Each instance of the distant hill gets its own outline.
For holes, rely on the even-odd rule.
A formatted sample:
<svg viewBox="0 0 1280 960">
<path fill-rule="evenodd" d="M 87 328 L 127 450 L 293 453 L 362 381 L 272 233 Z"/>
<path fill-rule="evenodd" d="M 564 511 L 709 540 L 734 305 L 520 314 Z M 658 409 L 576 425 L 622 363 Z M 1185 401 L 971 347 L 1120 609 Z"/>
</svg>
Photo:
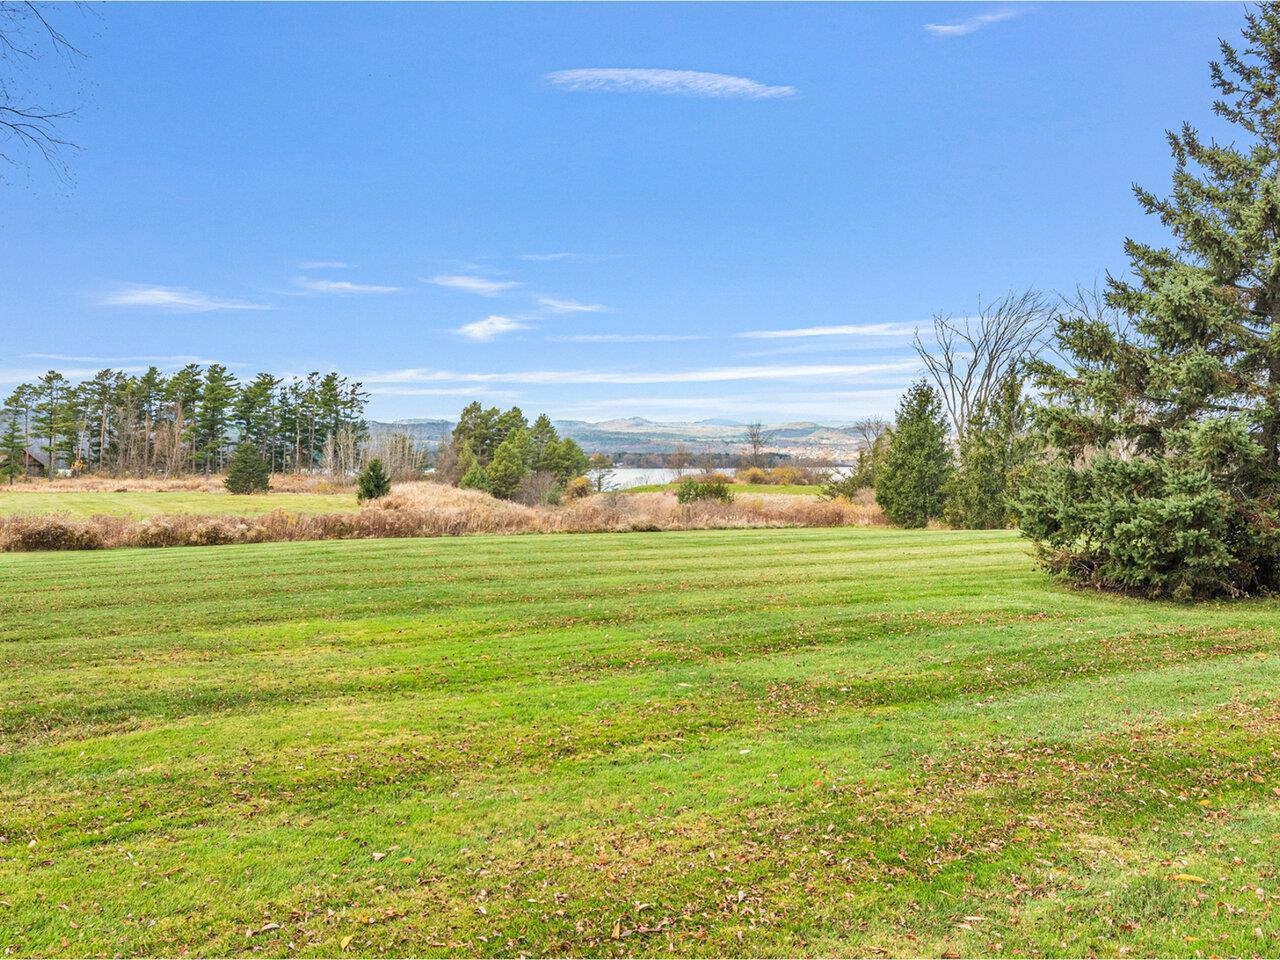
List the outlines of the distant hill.
<svg viewBox="0 0 1280 960">
<path fill-rule="evenodd" d="M 745 443 L 746 425 L 735 421 L 714 418 L 691 422 L 655 422 L 639 416 L 594 422 L 575 420 L 553 420 L 558 433 L 573 438 L 589 452 L 620 453 L 668 453 L 679 443 L 695 454 L 715 453 L 730 454 L 742 453 Z M 770 439 L 767 449 L 797 457 L 849 462 L 856 456 L 859 446 L 857 433 L 848 427 L 803 421 L 768 425 L 764 428 Z M 433 446 L 453 429 L 454 422 L 442 419 L 409 419 L 392 422 L 369 421 L 368 426 L 372 435 L 404 433 Z"/>
</svg>

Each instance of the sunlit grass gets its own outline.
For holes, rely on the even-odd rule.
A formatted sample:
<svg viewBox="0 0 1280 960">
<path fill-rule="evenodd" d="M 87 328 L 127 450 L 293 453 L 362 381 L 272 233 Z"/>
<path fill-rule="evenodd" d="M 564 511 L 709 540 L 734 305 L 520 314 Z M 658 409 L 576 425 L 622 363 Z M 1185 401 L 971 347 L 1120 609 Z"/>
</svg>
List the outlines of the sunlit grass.
<svg viewBox="0 0 1280 960">
<path fill-rule="evenodd" d="M 299 513 L 314 514 L 354 510 L 358 507 L 354 494 L 332 494 L 279 492 L 262 495 L 233 495 L 228 492 L 215 492 L 196 490 L 170 491 L 124 491 L 120 492 L 41 490 L 38 484 L 29 484 L 13 489 L 0 488 L 0 516 L 32 515 L 54 513 L 80 518 L 103 515 L 140 519 L 167 514 L 196 514 L 253 516 L 277 510 Z"/>
<path fill-rule="evenodd" d="M 1183 608 L 1070 591 L 1048 584 L 1015 534 L 822 529 L 330 542 L 0 557 L 0 941 L 16 955 L 438 954 L 1271 955 L 1278 953 L 1274 851 L 1280 828 L 1280 604 L 1262 601 Z"/>
</svg>

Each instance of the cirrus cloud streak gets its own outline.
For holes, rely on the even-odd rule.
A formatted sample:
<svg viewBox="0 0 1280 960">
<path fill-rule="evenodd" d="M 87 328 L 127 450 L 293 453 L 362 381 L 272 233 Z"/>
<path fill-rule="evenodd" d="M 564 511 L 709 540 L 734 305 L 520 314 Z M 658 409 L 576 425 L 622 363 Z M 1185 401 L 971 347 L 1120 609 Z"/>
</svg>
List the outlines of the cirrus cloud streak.
<svg viewBox="0 0 1280 960">
<path fill-rule="evenodd" d="M 239 299 L 219 297 L 187 288 L 127 284 L 104 296 L 99 302 L 104 305 L 145 307 L 180 313 L 197 313 L 223 311 L 258 310 L 271 310 L 272 306 Z"/>
<path fill-rule="evenodd" d="M 557 384 L 628 384 L 633 385 L 791 379 L 821 379 L 872 376 L 918 370 L 920 363 L 917 359 L 871 364 L 817 364 L 737 366 L 661 372 L 642 372 L 583 370 L 539 370 L 519 372 L 470 373 L 416 368 L 367 375 L 360 378 L 363 382 L 372 384 L 453 382 L 468 383 Z"/>
<path fill-rule="evenodd" d="M 557 88 L 574 91 L 636 93 L 726 99 L 755 100 L 777 99 L 795 96 L 798 91 L 792 86 L 769 85 L 744 77 L 701 71 L 645 68 L 584 68 L 552 72 L 545 75 L 546 81 Z"/>
</svg>

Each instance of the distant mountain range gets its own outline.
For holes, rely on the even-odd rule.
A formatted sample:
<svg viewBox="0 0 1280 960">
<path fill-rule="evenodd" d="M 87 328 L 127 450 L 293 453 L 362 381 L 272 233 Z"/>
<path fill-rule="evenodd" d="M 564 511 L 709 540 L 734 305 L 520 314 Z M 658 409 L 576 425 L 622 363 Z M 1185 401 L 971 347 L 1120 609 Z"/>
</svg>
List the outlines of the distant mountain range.
<svg viewBox="0 0 1280 960">
<path fill-rule="evenodd" d="M 747 425 L 733 420 L 714 418 L 691 422 L 655 422 L 638 416 L 603 421 L 559 420 L 553 422 L 559 434 L 573 438 L 589 452 L 620 453 L 667 453 L 681 443 L 693 453 L 740 453 L 744 448 Z M 859 448 L 859 433 L 850 425 L 835 426 L 805 421 L 768 425 L 764 428 L 769 438 L 768 449 L 795 457 L 829 459 L 843 462 L 855 457 Z M 369 427 L 372 434 L 404 433 L 434 445 L 452 430 L 454 423 L 444 419 L 410 419 L 391 422 L 369 421 Z"/>
</svg>

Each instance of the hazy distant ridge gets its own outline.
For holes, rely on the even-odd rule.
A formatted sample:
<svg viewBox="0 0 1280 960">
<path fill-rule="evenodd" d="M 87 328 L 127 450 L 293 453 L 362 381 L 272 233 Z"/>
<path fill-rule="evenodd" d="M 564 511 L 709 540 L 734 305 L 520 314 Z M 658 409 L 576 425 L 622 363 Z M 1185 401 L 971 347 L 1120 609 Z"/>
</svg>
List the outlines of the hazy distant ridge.
<svg viewBox="0 0 1280 960">
<path fill-rule="evenodd" d="M 561 434 L 572 437 L 588 450 L 611 453 L 632 452 L 668 452 L 677 444 L 683 444 L 693 453 L 738 452 L 745 442 L 746 424 L 715 418 L 691 422 L 658 422 L 639 417 L 627 417 L 595 422 L 576 420 L 555 420 L 554 425 Z M 857 435 L 851 427 L 844 425 L 828 425 L 806 421 L 796 421 L 765 426 L 772 439 L 768 448 L 796 456 L 846 458 L 857 453 Z M 391 422 L 369 421 L 369 428 L 375 434 L 402 432 L 434 444 L 452 429 L 454 422 L 441 419 L 410 419 Z"/>
</svg>

